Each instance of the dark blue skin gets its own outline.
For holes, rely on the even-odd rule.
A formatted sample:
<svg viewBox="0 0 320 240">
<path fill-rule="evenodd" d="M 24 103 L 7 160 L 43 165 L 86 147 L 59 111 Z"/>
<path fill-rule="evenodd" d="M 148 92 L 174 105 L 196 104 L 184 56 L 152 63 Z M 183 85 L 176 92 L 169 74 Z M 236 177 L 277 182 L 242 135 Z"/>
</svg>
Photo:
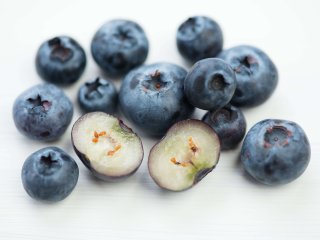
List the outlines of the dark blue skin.
<svg viewBox="0 0 320 240">
<path fill-rule="evenodd" d="M 194 109 L 188 102 L 183 91 L 183 85 L 185 77 L 187 73 L 186 70 L 176 65 L 168 63 L 155 63 L 157 64 L 146 65 L 131 71 L 125 78 L 120 89 L 119 99 L 121 108 L 126 117 L 150 135 L 156 136 L 160 136 L 164 135 L 170 126 L 179 121 L 187 118 L 193 113 Z"/>
<path fill-rule="evenodd" d="M 255 179 L 263 184 L 272 185 L 286 184 L 296 179 L 304 172 L 308 165 L 311 153 L 310 145 L 307 136 L 301 127 L 295 123 L 290 121 L 284 120 L 267 119 L 257 123 L 250 129 L 244 140 L 241 152 L 241 161 L 247 173 Z"/>
<path fill-rule="evenodd" d="M 216 58 L 210 58 L 201 60 L 194 64 L 186 77 L 184 85 L 184 90 L 189 102 L 194 106 L 201 109 L 215 111 L 224 106 L 228 104 L 232 97 L 235 91 L 236 87 L 236 80 L 235 73 L 228 64 L 221 60 Z"/>
<path fill-rule="evenodd" d="M 36 58 L 36 67 L 37 71 L 41 78 L 48 82 L 61 85 L 69 85 L 73 83 L 78 80 L 84 71 L 86 64 L 86 56 L 84 51 L 82 47 L 73 39 L 67 36 L 59 36 L 44 42 L 40 47 L 37 53 Z"/>
<path fill-rule="evenodd" d="M 266 101 L 273 93 L 278 83 L 278 72 L 276 67 L 272 61 L 264 52 L 257 48 L 250 46 L 243 45 L 227 49 L 217 56 L 230 64 L 236 73 L 237 83 L 237 88 L 231 102 L 234 106 L 240 106 L 251 107 L 259 105 Z"/>
<path fill-rule="evenodd" d="M 118 19 L 105 23 L 96 33 L 91 43 L 91 51 L 94 59 L 97 63 L 108 75 L 117 76 L 125 74 L 135 67 L 141 65 L 147 58 L 149 47 L 148 39 L 143 29 L 136 23 L 132 21 Z"/>
<path fill-rule="evenodd" d="M 176 39 L 177 46 L 179 51 L 182 56 L 188 60 L 193 63 L 202 59 L 215 57 L 222 50 L 223 44 L 223 36 L 222 31 L 220 27 L 217 22 L 210 18 L 202 16 L 196 16 L 188 19 L 180 25 L 177 32 Z"/>
<path fill-rule="evenodd" d="M 24 188 L 29 195 L 35 199 L 50 202 L 55 202 L 63 200 L 70 194 L 77 184 L 79 173 L 79 169 L 75 161 L 66 153 L 62 150 L 56 147 L 46 147 L 35 152 L 28 157 L 24 163 L 21 175 Z"/>
<path fill-rule="evenodd" d="M 63 91 L 54 85 L 46 83 L 47 84 L 39 84 L 32 87 L 25 91 L 17 97 L 13 106 L 13 117 L 15 125 L 20 132 L 26 136 L 32 139 L 44 141 L 53 141 L 58 139 L 66 130 L 72 119 L 73 113 L 73 106 L 69 98 L 65 95 Z"/>
<path fill-rule="evenodd" d="M 202 121 L 206 123 L 212 127 L 218 135 L 220 142 L 222 150 L 228 150 L 236 148 L 241 141 L 245 135 L 246 131 L 246 121 L 244 115 L 240 109 L 228 104 L 228 105 L 214 112 L 209 111 L 203 116 Z"/>
<path fill-rule="evenodd" d="M 87 82 L 80 87 L 78 94 L 78 102 L 82 110 L 87 113 L 88 112 L 100 111 L 112 114 L 116 111 L 118 96 L 117 90 L 112 82 L 98 77 L 93 81 Z"/>
</svg>

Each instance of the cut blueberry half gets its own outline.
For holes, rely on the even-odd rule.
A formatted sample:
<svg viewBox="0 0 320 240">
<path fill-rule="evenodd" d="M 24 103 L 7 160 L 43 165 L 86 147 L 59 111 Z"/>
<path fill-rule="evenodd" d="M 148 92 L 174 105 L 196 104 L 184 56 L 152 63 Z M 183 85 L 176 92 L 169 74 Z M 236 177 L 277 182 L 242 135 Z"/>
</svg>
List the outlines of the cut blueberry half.
<svg viewBox="0 0 320 240">
<path fill-rule="evenodd" d="M 150 152 L 148 162 L 149 173 L 153 179 L 160 187 L 173 191 L 181 191 L 192 187 L 200 181 L 209 173 L 213 170 L 218 162 L 220 154 L 220 143 L 217 135 L 211 127 L 204 123 L 198 120 L 192 120 L 188 119 L 177 123 L 170 128 L 164 138 L 153 147 Z"/>
<path fill-rule="evenodd" d="M 75 151 L 86 167 L 97 177 L 103 180 L 113 180 L 133 174 L 139 167 L 142 161 L 144 153 L 142 143 L 139 137 L 128 127 L 120 120 L 108 114 L 101 112 L 93 112 L 84 115 L 77 120 L 72 129 L 72 140 Z"/>
</svg>

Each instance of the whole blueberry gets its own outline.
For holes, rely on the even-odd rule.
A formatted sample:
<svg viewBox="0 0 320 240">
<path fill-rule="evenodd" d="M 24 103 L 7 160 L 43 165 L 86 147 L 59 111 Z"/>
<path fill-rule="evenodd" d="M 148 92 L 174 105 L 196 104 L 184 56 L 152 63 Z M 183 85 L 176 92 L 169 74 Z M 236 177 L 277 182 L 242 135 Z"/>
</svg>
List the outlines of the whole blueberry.
<svg viewBox="0 0 320 240">
<path fill-rule="evenodd" d="M 232 97 L 235 91 L 236 87 L 236 80 L 235 73 L 227 63 L 219 59 L 215 58 L 207 58 L 199 61 L 195 63 L 187 75 L 184 84 L 184 90 L 187 97 L 189 101 L 192 105 L 201 109 L 215 111 L 224 106 L 228 104 Z"/>
<path fill-rule="evenodd" d="M 41 78 L 51 83 L 58 84 L 68 85 L 73 83 L 78 80 L 84 71 L 86 64 L 86 56 L 84 51 L 82 47 L 73 39 L 67 36 L 59 36 L 44 42 L 40 47 L 37 53 L 36 58 L 36 67 L 37 71 Z"/>
<path fill-rule="evenodd" d="M 285 120 L 266 119 L 254 125 L 249 131 L 245 138 L 241 152 L 241 161 L 246 172 L 258 181 L 264 184 L 271 185 L 276 185 L 288 183 L 296 179 L 304 172 L 308 165 L 311 153 L 310 145 L 306 135 L 302 128 L 297 124 L 293 122 Z"/>
<path fill-rule="evenodd" d="M 178 49 L 181 55 L 188 60 L 192 62 L 195 62 L 205 58 L 210 58 L 214 57 L 222 50 L 223 44 L 223 36 L 222 31 L 220 27 L 217 22 L 210 18 L 203 16 L 195 16 L 190 18 L 189 18 L 179 26 L 176 37 L 176 41 Z"/>
<path fill-rule="evenodd" d="M 245 135 L 246 131 L 246 121 L 244 115 L 240 109 L 229 104 L 224 107 L 214 112 L 210 111 L 203 116 L 202 120 L 213 128 L 217 134 L 219 138 L 222 150 L 228 150 L 236 148 L 241 141 Z"/>
<path fill-rule="evenodd" d="M 194 109 L 188 102 L 184 94 L 183 89 L 184 80 L 187 73 L 186 70 L 181 67 L 174 64 L 166 63 L 156 63 L 149 65 L 143 66 L 131 71 L 124 79 L 119 94 L 119 99 L 121 108 L 125 116 L 146 132 L 151 135 L 159 136 L 164 134 L 172 124 L 187 118 L 193 113 Z"/>
<path fill-rule="evenodd" d="M 250 46 L 242 45 L 223 51 L 218 57 L 230 64 L 236 74 L 237 88 L 231 102 L 233 105 L 240 106 L 247 106 L 249 107 L 261 104 L 269 98 L 276 88 L 278 81 L 278 74 L 277 69 L 273 62 L 264 52 L 257 48 Z"/>
<path fill-rule="evenodd" d="M 87 113 L 88 112 L 100 111 L 105 112 L 111 114 L 115 112 L 117 104 L 118 96 L 116 88 L 112 82 L 98 77 L 93 81 L 84 83 L 80 88 L 78 94 L 78 102 L 82 110 Z"/>
<path fill-rule="evenodd" d="M 71 102 L 61 89 L 52 84 L 46 84 L 39 84 L 32 87 L 20 94 L 15 101 L 13 107 L 13 116 L 14 122 L 17 128 L 21 133 L 30 138 L 33 139 L 45 141 L 52 141 L 58 139 L 66 130 L 72 119 L 73 113 L 73 106 Z"/>
<path fill-rule="evenodd" d="M 105 23 L 96 33 L 91 43 L 91 51 L 94 59 L 101 68 L 108 74 L 112 76 L 118 76 L 126 73 L 135 67 L 140 65 L 145 61 L 148 54 L 149 45 L 147 37 L 143 29 L 136 23 L 132 21 L 117 19 Z"/>
<path fill-rule="evenodd" d="M 69 155 L 59 148 L 55 147 L 46 147 L 31 154 L 25 161 L 23 166 L 21 175 L 24 188 L 29 195 L 34 199 L 52 202 L 56 202 L 65 199 L 72 191 L 78 182 L 79 170 L 77 164 Z"/>
</svg>

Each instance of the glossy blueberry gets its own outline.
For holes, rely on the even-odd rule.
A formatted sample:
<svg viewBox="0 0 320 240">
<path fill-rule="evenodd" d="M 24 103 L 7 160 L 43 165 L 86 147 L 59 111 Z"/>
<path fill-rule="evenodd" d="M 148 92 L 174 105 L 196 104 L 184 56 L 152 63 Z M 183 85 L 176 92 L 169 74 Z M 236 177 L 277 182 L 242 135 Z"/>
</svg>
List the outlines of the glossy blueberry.
<svg viewBox="0 0 320 240">
<path fill-rule="evenodd" d="M 189 101 L 192 105 L 201 109 L 215 111 L 224 106 L 228 104 L 232 97 L 236 88 L 236 80 L 235 73 L 228 64 L 221 60 L 216 58 L 209 58 L 207 59 L 201 60 L 195 63 L 187 75 L 185 81 L 184 86 L 184 90 L 187 97 Z"/>
<path fill-rule="evenodd" d="M 91 51 L 94 59 L 101 68 L 108 74 L 112 76 L 118 76 L 126 73 L 135 67 L 141 65 L 145 60 L 147 58 L 149 46 L 148 40 L 144 31 L 138 24 L 132 21 L 116 19 L 118 20 L 113 20 L 106 23 L 97 31 L 91 43 Z"/>
<path fill-rule="evenodd" d="M 73 114 L 73 106 L 71 102 L 64 92 L 54 85 L 45 83 L 47 84 L 39 84 L 32 87 L 25 91 L 17 97 L 13 106 L 13 116 L 14 122 L 17 128 L 21 133 L 30 138 L 33 139 L 45 141 L 52 141 L 58 139 L 66 130 L 71 121 Z"/>
<path fill-rule="evenodd" d="M 183 91 L 183 85 L 185 77 L 187 73 L 186 70 L 176 65 L 168 63 L 155 63 L 157 64 L 146 65 L 131 71 L 125 78 L 120 89 L 119 99 L 121 108 L 126 117 L 148 133 L 148 134 L 158 136 L 163 135 L 171 125 L 179 121 L 187 118 L 192 114 L 194 109 L 188 102 Z"/>
<path fill-rule="evenodd" d="M 223 51 L 218 57 L 230 64 L 236 74 L 237 88 L 231 102 L 233 105 L 240 106 L 247 106 L 249 107 L 261 104 L 269 98 L 276 88 L 278 81 L 278 74 L 277 69 L 273 62 L 264 52 L 257 48 L 250 46 L 242 45 Z"/>
<path fill-rule="evenodd" d="M 82 47 L 73 39 L 67 36 L 59 36 L 44 42 L 40 47 L 37 53 L 36 58 L 36 67 L 37 71 L 41 78 L 51 83 L 57 84 L 61 84 L 66 85 L 71 84 L 78 80 L 84 71 L 86 64 L 86 56 L 84 51 Z"/>
<path fill-rule="evenodd" d="M 246 129 L 246 121 L 244 115 L 240 109 L 229 104 L 224 107 L 214 112 L 210 111 L 205 114 L 202 120 L 213 128 L 217 134 L 220 140 L 221 148 L 223 150 L 228 150 L 236 148 L 241 141 L 245 135 Z"/>
<path fill-rule="evenodd" d="M 78 94 L 78 102 L 82 110 L 87 113 L 88 112 L 100 111 L 112 114 L 116 111 L 117 102 L 118 98 L 117 90 L 112 82 L 98 77 L 93 81 L 87 82 L 80 87 Z"/>
<path fill-rule="evenodd" d="M 222 31 L 218 23 L 211 19 L 207 17 L 201 16 L 196 16 L 187 19 L 186 21 L 182 23 L 178 29 L 176 37 L 177 46 L 180 53 L 183 57 L 192 62 L 195 62 L 205 58 L 210 58 L 214 57 L 222 50 L 223 44 L 223 36 Z"/>
<path fill-rule="evenodd" d="M 31 154 L 24 163 L 21 175 L 24 188 L 29 195 L 34 199 L 52 202 L 56 202 L 65 199 L 72 191 L 78 182 L 79 170 L 77 164 L 69 155 L 59 148 L 55 147 L 46 147 Z"/>
<path fill-rule="evenodd" d="M 249 131 L 245 138 L 241 152 L 241 161 L 246 172 L 258 181 L 264 184 L 271 185 L 276 185 L 288 183 L 296 179 L 304 172 L 308 165 L 311 153 L 310 145 L 306 135 L 302 128 L 297 124 L 293 122 L 285 120 L 266 119 L 254 125 Z"/>
</svg>

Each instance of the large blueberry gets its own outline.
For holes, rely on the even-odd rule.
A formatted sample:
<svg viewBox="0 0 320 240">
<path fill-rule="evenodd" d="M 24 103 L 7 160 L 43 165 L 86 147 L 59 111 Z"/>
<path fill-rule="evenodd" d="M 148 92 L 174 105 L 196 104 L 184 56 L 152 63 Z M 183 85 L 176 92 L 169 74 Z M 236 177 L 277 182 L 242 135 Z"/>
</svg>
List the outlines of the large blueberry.
<svg viewBox="0 0 320 240">
<path fill-rule="evenodd" d="M 241 161 L 246 171 L 254 178 L 260 182 L 269 185 L 276 185 L 288 183 L 299 177 L 306 169 L 310 159 L 311 151 L 309 142 L 305 133 L 299 125 L 291 121 L 283 120 L 268 119 L 257 123 L 251 128 L 245 138 L 241 152 Z"/>
<path fill-rule="evenodd" d="M 23 186 L 28 194 L 34 199 L 52 202 L 56 202 L 65 199 L 72 191 L 78 182 L 79 170 L 77 164 L 69 155 L 62 150 L 56 147 L 46 147 L 35 152 L 28 157 L 24 163 L 21 174 Z"/>
<path fill-rule="evenodd" d="M 222 31 L 220 27 L 217 22 L 210 18 L 202 16 L 197 16 L 186 19 L 186 21 L 182 23 L 178 29 L 176 37 L 177 46 L 180 53 L 183 57 L 192 62 L 195 62 L 202 59 L 215 57 L 222 49 L 223 45 L 223 36 Z"/>
<path fill-rule="evenodd" d="M 51 83 L 58 84 L 62 84 L 66 85 L 71 84 L 78 80 L 84 71 L 86 64 L 86 56 L 84 51 L 82 47 L 73 39 L 67 36 L 59 36 L 44 42 L 40 47 L 37 53 L 36 58 L 36 68 L 39 75 L 45 80 Z"/>
<path fill-rule="evenodd" d="M 255 106 L 263 103 L 269 98 L 276 88 L 278 81 L 278 73 L 276 67 L 268 55 L 259 49 L 251 46 L 242 45 L 223 51 L 218 57 L 230 64 L 236 74 L 237 88 L 233 97 L 231 103 L 237 106 Z"/>
<path fill-rule="evenodd" d="M 58 139 L 66 130 L 71 121 L 73 114 L 73 106 L 71 102 L 61 89 L 52 84 L 38 84 L 25 91 L 17 97 L 13 106 L 13 116 L 14 122 L 18 130 L 27 137 L 38 140 L 51 141 Z"/>
<path fill-rule="evenodd" d="M 138 126 L 151 135 L 163 135 L 171 125 L 179 121 L 187 118 L 192 114 L 194 109 L 188 102 L 184 94 L 183 87 L 184 80 L 187 73 L 186 70 L 176 65 L 168 63 L 156 63 L 138 68 L 132 71 L 125 77 L 120 90 L 119 99 L 121 108 L 126 117 L 128 118 Z"/>
<path fill-rule="evenodd" d="M 106 23 L 97 31 L 91 43 L 91 51 L 94 59 L 101 68 L 108 74 L 112 76 L 116 76 L 124 74 L 131 70 L 133 68 L 142 64 L 145 60 L 148 54 L 149 45 L 147 37 L 141 26 L 132 21 L 117 19 L 119 20 L 113 20 Z"/>
</svg>

